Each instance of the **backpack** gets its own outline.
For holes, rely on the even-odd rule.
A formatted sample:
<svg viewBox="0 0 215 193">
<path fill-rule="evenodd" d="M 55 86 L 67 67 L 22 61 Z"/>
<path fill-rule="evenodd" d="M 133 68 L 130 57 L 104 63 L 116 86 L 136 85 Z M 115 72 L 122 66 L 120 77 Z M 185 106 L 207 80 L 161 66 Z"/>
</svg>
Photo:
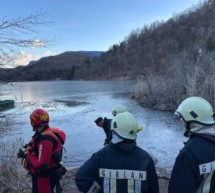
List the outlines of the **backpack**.
<svg viewBox="0 0 215 193">
<path fill-rule="evenodd" d="M 54 161 L 58 164 L 62 161 L 63 151 L 63 146 L 66 140 L 66 135 L 64 131 L 57 128 L 49 128 L 47 129 L 41 133 L 42 137 L 42 138 L 46 138 L 53 142 L 53 150 L 52 157 Z"/>
</svg>

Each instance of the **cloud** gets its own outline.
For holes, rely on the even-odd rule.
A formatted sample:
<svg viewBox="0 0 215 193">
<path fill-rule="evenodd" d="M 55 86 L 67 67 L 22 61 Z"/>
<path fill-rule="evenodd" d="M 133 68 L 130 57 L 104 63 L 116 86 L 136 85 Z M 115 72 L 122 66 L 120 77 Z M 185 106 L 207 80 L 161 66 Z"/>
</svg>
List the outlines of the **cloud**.
<svg viewBox="0 0 215 193">
<path fill-rule="evenodd" d="M 41 40 L 35 40 L 32 44 L 33 47 L 40 47 L 45 46 L 45 43 Z"/>
</svg>

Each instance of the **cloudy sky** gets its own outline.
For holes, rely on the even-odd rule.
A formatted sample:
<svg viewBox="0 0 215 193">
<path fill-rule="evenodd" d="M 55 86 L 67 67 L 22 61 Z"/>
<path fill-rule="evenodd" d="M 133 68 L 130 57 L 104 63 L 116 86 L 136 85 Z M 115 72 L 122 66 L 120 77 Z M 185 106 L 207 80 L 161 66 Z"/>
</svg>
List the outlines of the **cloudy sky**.
<svg viewBox="0 0 215 193">
<path fill-rule="evenodd" d="M 133 30 L 140 29 L 145 25 L 148 25 L 155 21 L 165 21 L 174 15 L 196 7 L 202 0 L 60 0 L 62 1 L 52 0 L 1 0 L 0 13 L 1 18 L 5 17 L 9 19 L 15 19 L 19 17 L 26 17 L 39 11 L 42 10 L 46 13 L 44 20 L 52 22 L 50 24 L 44 25 L 39 28 L 38 38 L 51 39 L 55 40 L 55 43 L 48 47 L 44 48 L 22 50 L 22 57 L 16 62 L 23 65 L 27 64 L 31 60 L 35 60 L 43 56 L 53 55 L 68 51 L 78 51 L 82 50 L 87 51 L 107 51 L 113 44 L 117 44 L 124 40 Z"/>
</svg>

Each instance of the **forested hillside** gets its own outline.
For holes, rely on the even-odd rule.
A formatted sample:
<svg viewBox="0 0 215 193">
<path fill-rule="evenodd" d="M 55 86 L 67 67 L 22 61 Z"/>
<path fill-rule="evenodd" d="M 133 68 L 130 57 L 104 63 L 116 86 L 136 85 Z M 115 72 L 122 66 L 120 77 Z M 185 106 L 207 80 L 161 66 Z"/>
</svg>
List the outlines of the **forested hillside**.
<svg viewBox="0 0 215 193">
<path fill-rule="evenodd" d="M 166 22 L 153 22 L 150 26 L 146 26 L 139 30 L 134 31 L 128 36 L 126 40 L 117 45 L 113 45 L 111 49 L 95 61 L 91 62 L 92 67 L 96 66 L 100 66 L 100 70 L 93 71 L 97 76 L 109 78 L 113 78 L 117 76 L 135 76 L 139 73 L 156 74 L 167 74 L 167 72 L 176 71 L 181 65 L 185 67 L 197 64 L 201 65 L 205 61 L 206 58 L 211 58 L 215 49 L 215 12 L 214 1 L 208 1 L 201 5 L 173 17 Z"/>
<path fill-rule="evenodd" d="M 135 79 L 140 76 L 145 92 L 139 100 L 144 104 L 155 107 L 160 104 L 168 104 L 168 109 L 172 109 L 184 98 L 191 95 L 195 95 L 202 96 L 210 100 L 214 105 L 215 97 L 214 87 L 215 55 L 215 0 L 208 0 L 196 7 L 174 16 L 165 22 L 156 21 L 149 26 L 145 26 L 130 33 L 126 39 L 119 44 L 115 44 L 106 52 L 99 57 L 89 57 L 80 53 L 71 54 L 65 53 L 60 56 L 55 56 L 47 58 L 31 66 L 25 67 L 19 67 L 13 70 L 0 70 L 0 80 L 44 80 L 57 79 L 78 80 L 83 79 L 87 80 L 98 79 Z"/>
<path fill-rule="evenodd" d="M 188 96 L 196 95 L 201 96 L 211 101 L 215 106 L 215 78 L 214 74 L 215 70 L 215 0 L 209 0 L 185 12 L 173 17 L 166 22 L 155 22 L 149 26 L 145 26 L 140 30 L 133 31 L 126 40 L 117 45 L 113 45 L 110 50 L 97 59 L 88 64 L 88 68 L 80 69 L 84 75 L 90 79 L 94 76 L 98 78 L 105 78 L 128 77 L 132 78 L 141 77 L 142 87 L 145 91 L 139 99 L 142 104 L 155 108 L 170 109 L 174 109 L 180 101 Z"/>
</svg>

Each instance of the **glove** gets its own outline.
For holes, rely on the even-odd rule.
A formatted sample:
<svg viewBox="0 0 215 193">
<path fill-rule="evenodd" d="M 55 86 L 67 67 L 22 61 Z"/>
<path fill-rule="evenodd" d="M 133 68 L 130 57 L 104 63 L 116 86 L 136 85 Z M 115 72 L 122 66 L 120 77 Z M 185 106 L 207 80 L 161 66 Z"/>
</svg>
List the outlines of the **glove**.
<svg viewBox="0 0 215 193">
<path fill-rule="evenodd" d="M 62 167 L 62 175 L 64 175 L 68 170 L 68 168 L 62 163 L 64 162 L 60 162 L 60 166 Z"/>
<path fill-rule="evenodd" d="M 17 156 L 19 158 L 26 158 L 27 157 L 23 150 L 19 149 L 19 153 L 18 151 Z"/>
</svg>

